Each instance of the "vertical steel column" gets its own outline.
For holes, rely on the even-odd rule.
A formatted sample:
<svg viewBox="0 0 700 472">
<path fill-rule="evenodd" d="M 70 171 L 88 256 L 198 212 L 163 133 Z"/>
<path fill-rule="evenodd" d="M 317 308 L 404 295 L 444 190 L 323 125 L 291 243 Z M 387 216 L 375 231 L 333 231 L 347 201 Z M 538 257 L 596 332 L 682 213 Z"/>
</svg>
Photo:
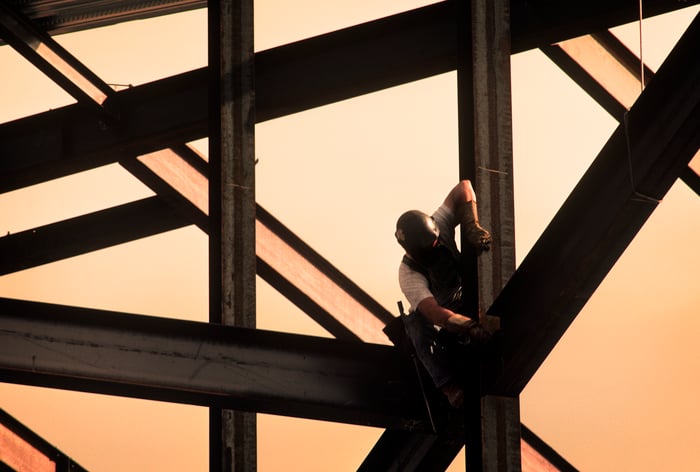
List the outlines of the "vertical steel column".
<svg viewBox="0 0 700 472">
<path fill-rule="evenodd" d="M 494 328 L 498 326 L 497 321 L 484 315 L 515 269 L 514 208 L 510 79 L 510 33 L 509 2 L 505 0 L 461 0 L 458 13 L 459 30 L 458 90 L 459 102 L 460 178 L 467 178 L 473 181 L 477 196 L 480 219 L 491 231 L 493 238 L 492 250 L 476 258 L 466 249 L 466 261 L 477 282 L 467 289 L 482 322 Z M 475 388 L 467 395 L 465 413 L 466 470 L 520 470 L 520 426 L 518 398 L 488 395 L 486 382 L 495 367 L 484 363 L 473 369 Z"/>
<path fill-rule="evenodd" d="M 254 138 L 255 110 L 254 89 L 253 0 L 211 0 L 208 6 L 210 93 L 209 122 L 210 176 L 209 185 L 210 242 L 210 322 L 255 328 L 255 280 L 256 268 L 255 245 Z M 256 430 L 256 413 L 213 409 L 210 412 L 210 470 L 218 472 L 257 471 Z"/>
</svg>

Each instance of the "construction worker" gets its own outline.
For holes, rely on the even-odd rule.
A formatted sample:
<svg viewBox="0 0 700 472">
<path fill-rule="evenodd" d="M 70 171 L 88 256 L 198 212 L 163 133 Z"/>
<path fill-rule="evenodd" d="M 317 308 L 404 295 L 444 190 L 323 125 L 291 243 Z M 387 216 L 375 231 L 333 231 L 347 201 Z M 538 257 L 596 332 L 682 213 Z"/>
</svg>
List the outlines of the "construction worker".
<svg viewBox="0 0 700 472">
<path fill-rule="evenodd" d="M 410 306 L 409 313 L 404 319 L 405 330 L 415 349 L 415 353 L 430 375 L 436 387 L 443 392 L 453 407 L 461 407 L 463 400 L 463 391 L 456 378 L 454 362 L 441 345 L 439 331 L 444 330 L 459 336 L 468 343 L 478 344 L 487 342 L 490 334 L 477 322 L 478 314 L 468 314 L 462 295 L 462 273 L 459 261 L 460 254 L 455 242 L 455 228 L 460 225 L 464 228 L 467 242 L 479 252 L 490 250 L 491 234 L 479 224 L 475 193 L 469 180 L 462 180 L 451 190 L 440 207 L 431 216 L 417 210 L 406 211 L 397 221 L 395 237 L 406 252 L 399 267 L 399 285 Z"/>
</svg>

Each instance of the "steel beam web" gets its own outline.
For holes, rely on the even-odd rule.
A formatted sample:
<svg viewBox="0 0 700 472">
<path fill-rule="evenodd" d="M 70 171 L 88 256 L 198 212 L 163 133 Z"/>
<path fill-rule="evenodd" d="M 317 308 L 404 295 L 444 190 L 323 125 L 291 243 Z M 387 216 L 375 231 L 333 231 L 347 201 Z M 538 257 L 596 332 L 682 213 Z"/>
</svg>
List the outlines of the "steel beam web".
<svg viewBox="0 0 700 472">
<path fill-rule="evenodd" d="M 424 410 L 416 385 L 406 383 L 400 356 L 392 348 L 385 346 L 187 321 L 0 298 L 0 375 L 3 381 L 107 394 L 176 402 L 374 426 L 425 430 Z"/>
</svg>

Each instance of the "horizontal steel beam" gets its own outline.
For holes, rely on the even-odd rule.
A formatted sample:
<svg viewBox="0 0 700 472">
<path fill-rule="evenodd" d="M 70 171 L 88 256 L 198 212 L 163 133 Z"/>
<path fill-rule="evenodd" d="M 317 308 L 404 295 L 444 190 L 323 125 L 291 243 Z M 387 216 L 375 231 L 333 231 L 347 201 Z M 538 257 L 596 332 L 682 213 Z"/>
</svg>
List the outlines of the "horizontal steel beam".
<svg viewBox="0 0 700 472">
<path fill-rule="evenodd" d="M 395 349 L 385 346 L 179 320 L 143 316 L 0 298 L 0 378 L 8 382 L 202 405 L 380 427 L 417 430 L 425 429 L 424 409 L 416 383 L 404 371 L 402 360 Z"/>
<path fill-rule="evenodd" d="M 393 317 L 385 308 L 265 210 L 258 205 L 256 227 L 257 272 L 267 282 L 336 337 L 342 339 L 388 344 L 382 329 Z M 161 188 L 163 196 L 153 197 L 6 236 L 0 238 L 0 275 L 10 273 L 120 244 L 197 223 L 207 231 L 206 214 L 197 210 L 192 202 L 176 199 L 174 188 L 169 193 L 155 183 L 157 175 L 147 176 L 137 172 L 156 188 Z M 161 170 L 161 177 L 182 176 L 186 169 L 191 173 L 183 181 L 199 185 L 187 187 L 196 202 L 198 193 L 206 192 L 206 178 L 184 166 L 184 161 L 168 150 L 146 160 L 153 168 Z M 133 161 L 127 168 L 134 169 Z M 184 172 L 171 172 L 174 168 Z"/>
<path fill-rule="evenodd" d="M 73 0 L 22 0 L 13 2 L 22 5 L 22 12 L 43 29 L 52 35 L 78 31 L 111 25 L 123 22 L 144 19 L 207 7 L 207 0 L 101 0 L 97 1 Z"/>
<path fill-rule="evenodd" d="M 183 227 L 192 224 L 189 220 L 173 211 L 173 207 L 165 202 L 159 197 L 152 197 L 138 201 L 129 203 L 36 228 L 0 237 L 0 275 L 7 274 L 75 256 Z"/>
<path fill-rule="evenodd" d="M 4 124 L 0 128 L 1 152 L 8 152 L 0 164 L 0 193 L 112 163 L 194 140 L 207 135 L 206 69 L 202 69 L 191 73 L 182 74 L 165 80 L 127 89 L 107 99 L 104 106 L 119 113 L 119 119 L 108 124 L 95 114 L 85 110 L 84 105 L 76 104 Z"/>
<path fill-rule="evenodd" d="M 22 12 L 51 35 L 84 30 L 139 19 L 143 19 L 207 7 L 206 0 L 153 0 L 146 2 L 135 0 L 116 0 L 97 2 L 86 2 L 82 0 L 50 0 L 46 1 L 30 1 L 22 2 Z M 546 24 L 553 30 L 552 34 L 556 34 L 566 20 L 570 23 L 578 8 L 570 2 L 563 6 L 556 2 L 534 1 L 524 2 L 520 0 L 512 0 L 511 5 L 512 10 L 538 9 L 547 11 L 550 18 Z M 636 19 L 634 5 L 619 1 L 599 1 L 587 2 L 597 14 L 608 17 L 617 24 L 627 23 Z M 645 1 L 644 12 L 647 17 L 659 14 L 658 10 L 662 1 Z M 585 22 L 581 20 L 577 30 L 585 28 Z M 686 5 L 692 5 L 694 1 L 682 2 Z"/>
<path fill-rule="evenodd" d="M 696 60 L 697 46 L 700 42 L 700 17 L 696 17 L 628 114 L 625 122 L 618 127 L 547 228 L 518 268 L 489 310 L 489 314 L 501 316 L 505 354 L 503 371 L 493 389 L 503 394 L 519 394 L 647 219 L 700 147 L 700 62 Z"/>
<path fill-rule="evenodd" d="M 256 53 L 256 118 L 259 122 L 453 70 L 456 66 L 457 36 L 452 2 L 444 2 Z M 122 91 L 105 101 L 104 106 L 118 111 L 119 120 L 108 125 L 76 104 L 0 125 L 0 193 L 102 165 L 135 155 L 143 154 L 204 137 L 207 133 L 207 72 L 201 69 Z M 592 5 L 588 2 L 567 3 L 565 12 L 551 6 L 540 11 L 525 8 L 519 3 L 512 13 L 512 49 L 514 53 L 587 32 L 611 27 L 624 20 L 631 21 L 636 13 L 633 5 L 618 0 Z M 679 9 L 681 4 L 659 0 L 653 0 L 644 9 L 651 15 Z M 698 3 L 694 0 L 682 6 Z"/>
</svg>

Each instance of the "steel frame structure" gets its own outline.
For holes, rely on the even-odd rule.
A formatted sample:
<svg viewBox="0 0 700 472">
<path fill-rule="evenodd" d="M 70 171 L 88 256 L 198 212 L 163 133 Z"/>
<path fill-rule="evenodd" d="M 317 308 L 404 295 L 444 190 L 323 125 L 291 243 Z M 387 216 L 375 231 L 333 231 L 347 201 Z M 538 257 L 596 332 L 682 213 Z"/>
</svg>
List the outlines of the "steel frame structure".
<svg viewBox="0 0 700 472">
<path fill-rule="evenodd" d="M 250 173 L 221 157 L 234 154 L 244 166 L 253 166 L 251 109 L 259 122 L 451 70 L 467 76 L 479 73 L 476 58 L 464 64 L 466 49 L 482 47 L 472 25 L 454 20 L 463 17 L 465 2 L 447 1 L 253 54 L 247 42 L 252 36 L 252 3 L 224 0 L 210 3 L 210 66 L 116 93 L 51 39 L 51 34 L 208 6 L 202 1 L 123 2 L 111 11 L 101 2 L 60 2 L 49 21 L 43 2 L 5 2 L 0 9 L 0 37 L 75 97 L 79 103 L 0 125 L 0 192 L 5 192 L 117 161 L 156 192 L 157 196 L 0 238 L 0 275 L 193 224 L 210 234 L 211 323 L 195 323 L 0 298 L 0 372 L 6 381 L 212 406 L 212 470 L 226 470 L 233 463 L 253 471 L 255 426 L 245 412 L 263 412 L 386 427 L 386 431 L 360 468 L 366 470 L 444 470 L 464 444 L 464 434 L 489 425 L 466 423 L 437 435 L 431 432 L 417 387 L 401 356 L 378 333 L 393 317 L 389 312 L 245 194 L 226 194 L 226 188 L 251 188 Z M 517 396 L 676 179 L 681 178 L 698 193 L 700 177 L 686 165 L 700 148 L 700 64 L 694 58 L 700 39 L 700 21 L 697 17 L 636 101 L 606 86 L 610 74 L 627 74 L 635 57 L 603 30 L 635 19 L 636 9 L 622 1 L 570 2 L 564 7 L 557 2 L 513 0 L 503 7 L 511 53 L 539 47 L 621 123 L 519 268 L 505 266 L 502 284 L 480 289 L 479 298 L 503 329 L 502 368 L 489 371 L 480 396 L 481 408 L 499 408 L 518 427 Z M 255 313 L 249 280 L 257 273 L 339 339 L 332 340 L 250 329 Z M 523 463 L 538 455 L 558 470 L 575 470 L 522 425 Z M 567 41 L 589 41 L 583 48 L 602 47 L 617 67 L 606 72 L 566 49 Z M 208 163 L 183 143 L 206 136 L 213 142 Z M 644 5 L 649 16 L 681 8 L 680 4 L 655 0 Z M 239 97 L 256 96 L 253 102 L 225 100 L 220 96 L 235 88 Z M 499 456 L 515 453 L 513 441 L 495 446 Z M 502 464 L 508 471 L 520 468 L 519 456 Z M 256 85 L 246 81 L 252 70 L 254 66 Z M 460 127 L 460 138 L 474 128 Z M 468 163 L 461 175 L 471 177 Z M 239 306 L 221 304 L 233 298 Z M 482 279 L 485 267 L 474 268 Z M 235 182 L 221 181 L 228 174 Z"/>
</svg>

